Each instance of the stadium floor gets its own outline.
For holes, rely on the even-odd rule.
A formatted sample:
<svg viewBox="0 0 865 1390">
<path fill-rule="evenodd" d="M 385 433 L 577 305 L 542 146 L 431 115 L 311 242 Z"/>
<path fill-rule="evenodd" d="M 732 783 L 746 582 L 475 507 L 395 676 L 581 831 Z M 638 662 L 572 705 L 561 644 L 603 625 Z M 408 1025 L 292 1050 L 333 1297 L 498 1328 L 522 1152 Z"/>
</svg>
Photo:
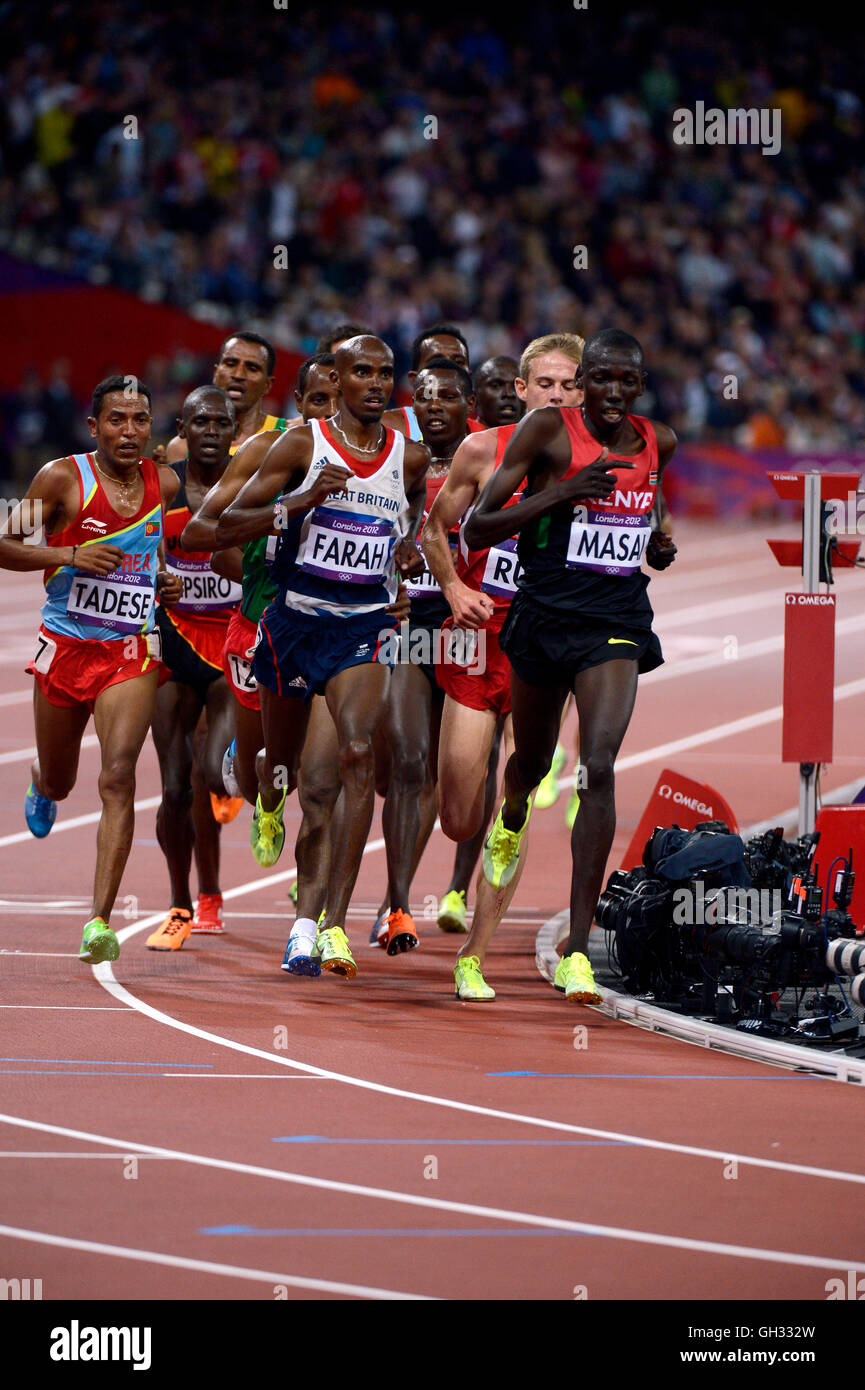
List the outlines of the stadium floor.
<svg viewBox="0 0 865 1390">
<path fill-rule="evenodd" d="M 290 979 L 278 970 L 286 934 L 290 851 L 269 875 L 256 869 L 248 848 L 248 809 L 222 833 L 227 936 L 190 939 L 176 956 L 145 951 L 143 938 L 167 910 L 167 876 L 155 838 L 157 762 L 149 741 L 139 763 L 137 834 L 113 923 L 127 934 L 118 963 L 89 969 L 75 958 L 92 876 L 97 805 L 95 736 L 87 733 L 78 784 L 46 842 L 33 841 L 21 812 L 33 739 L 28 661 L 41 602 L 38 577 L 9 575 L 0 589 L 0 932 L 0 1184 L 7 1195 L 0 1230 L 3 1269 L 21 1278 L 42 1278 L 44 1299 L 256 1299 L 354 1296 L 475 1298 L 610 1299 L 822 1299 L 828 1277 L 865 1268 L 862 1258 L 862 1107 L 857 1088 L 701 1050 L 568 1005 L 539 977 L 533 961 L 535 931 L 567 902 L 569 861 L 564 801 L 537 815 L 521 888 L 488 958 L 486 974 L 499 996 L 489 1007 L 454 1001 L 451 968 L 456 943 L 422 913 L 446 888 L 453 847 L 436 831 L 414 885 L 421 948 L 394 960 L 364 945 L 385 878 L 377 810 L 348 925 L 360 971 L 356 981 Z M 799 588 L 799 575 L 777 568 L 762 537 L 794 533 L 792 526 L 679 523 L 679 559 L 650 589 L 668 665 L 644 680 L 617 770 L 618 832 L 610 869 L 618 864 L 662 765 L 716 786 L 746 826 L 791 810 L 797 802 L 797 771 L 780 763 L 783 590 Z M 823 795 L 864 775 L 865 629 L 859 575 L 838 574 L 835 762 L 823 775 Z M 289 847 L 300 819 L 296 798 L 285 816 Z"/>
</svg>

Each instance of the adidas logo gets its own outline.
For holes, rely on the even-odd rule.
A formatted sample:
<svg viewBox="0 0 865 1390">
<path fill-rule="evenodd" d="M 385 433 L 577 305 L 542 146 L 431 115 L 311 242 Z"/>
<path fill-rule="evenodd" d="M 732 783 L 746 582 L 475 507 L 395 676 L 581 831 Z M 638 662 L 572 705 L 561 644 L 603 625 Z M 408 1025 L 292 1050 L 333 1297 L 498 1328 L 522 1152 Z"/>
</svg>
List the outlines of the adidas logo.
<svg viewBox="0 0 865 1390">
<path fill-rule="evenodd" d="M 107 530 L 107 523 L 94 518 L 88 518 L 81 523 L 82 529 L 88 529 L 103 533 Z"/>
<path fill-rule="evenodd" d="M 298 676 L 289 681 L 288 684 L 290 687 L 294 687 L 306 689 L 307 688 L 307 684 L 304 678 Z"/>
</svg>

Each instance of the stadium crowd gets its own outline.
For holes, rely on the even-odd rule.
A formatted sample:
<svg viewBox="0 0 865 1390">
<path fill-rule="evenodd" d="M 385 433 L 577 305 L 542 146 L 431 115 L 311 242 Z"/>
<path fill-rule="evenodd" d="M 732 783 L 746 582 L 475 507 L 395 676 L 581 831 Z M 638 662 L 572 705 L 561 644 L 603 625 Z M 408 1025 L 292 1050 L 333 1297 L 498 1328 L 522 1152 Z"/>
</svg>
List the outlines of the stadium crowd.
<svg viewBox="0 0 865 1390">
<path fill-rule="evenodd" d="M 284 347 L 310 353 L 327 325 L 348 317 L 368 324 L 395 348 L 398 380 L 408 368 L 408 347 L 420 326 L 443 317 L 462 325 L 476 363 L 494 352 L 514 353 L 540 333 L 620 326 L 638 335 L 653 369 L 642 411 L 661 414 L 684 439 L 722 439 L 754 447 L 845 449 L 860 443 L 865 422 L 865 112 L 857 91 L 864 58 L 861 33 L 833 42 L 794 22 L 764 30 L 744 11 L 662 24 L 649 7 L 622 14 L 547 3 L 495 18 L 352 8 L 142 8 L 125 0 L 64 1 L 51 9 L 50 44 L 39 8 L 5 8 L 6 71 L 0 82 L 0 246 L 12 254 L 229 324 L 248 323 Z M 74 412 L 60 359 L 48 377 L 22 361 L 21 388 L 2 403 L 5 447 L 69 440 Z M 699 100 L 718 107 L 781 108 L 781 152 L 771 157 L 756 147 L 676 145 L 672 113 Z M 160 438 L 189 382 L 190 360 L 148 365 Z"/>
</svg>

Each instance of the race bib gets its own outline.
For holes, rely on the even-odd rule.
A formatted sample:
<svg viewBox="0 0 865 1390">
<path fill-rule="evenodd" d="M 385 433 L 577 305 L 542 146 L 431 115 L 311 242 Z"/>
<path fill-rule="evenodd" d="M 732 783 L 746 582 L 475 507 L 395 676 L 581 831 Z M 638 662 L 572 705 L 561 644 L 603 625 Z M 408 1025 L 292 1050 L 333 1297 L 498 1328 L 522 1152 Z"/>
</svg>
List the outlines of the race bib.
<svg viewBox="0 0 865 1390">
<path fill-rule="evenodd" d="M 566 560 L 568 567 L 584 569 L 603 574 L 625 576 L 639 568 L 651 535 L 651 529 L 645 514 L 618 515 L 577 505 L 571 527 Z"/>
<path fill-rule="evenodd" d="M 516 592 L 517 582 L 523 572 L 516 553 L 517 541 L 515 537 L 490 548 L 487 558 L 481 585 L 482 591 L 492 596 L 509 600 L 513 598 Z"/>
<path fill-rule="evenodd" d="M 339 583 L 380 584 L 387 573 L 394 540 L 392 523 L 385 519 L 353 514 L 321 507 L 312 511 L 306 536 L 298 555 L 298 564 L 305 572 Z"/>
<path fill-rule="evenodd" d="M 37 649 L 32 664 L 35 670 L 41 674 L 47 674 L 56 653 L 56 642 L 47 636 L 46 632 L 42 631 L 37 634 Z"/>
<path fill-rule="evenodd" d="M 233 686 L 238 690 L 257 695 L 258 691 L 257 681 L 252 673 L 252 663 L 233 651 L 226 654 Z"/>
<path fill-rule="evenodd" d="M 103 626 L 122 633 L 138 633 L 151 619 L 155 593 L 153 580 L 150 575 L 133 573 L 103 576 L 75 573 L 67 599 L 67 613 L 85 623 Z"/>
<path fill-rule="evenodd" d="M 202 615 L 229 611 L 237 607 L 242 599 L 242 587 L 229 579 L 214 572 L 206 560 L 197 560 L 181 555 L 173 555 L 167 558 L 167 567 L 183 581 L 183 594 L 181 600 L 171 606 L 178 611 Z"/>
</svg>

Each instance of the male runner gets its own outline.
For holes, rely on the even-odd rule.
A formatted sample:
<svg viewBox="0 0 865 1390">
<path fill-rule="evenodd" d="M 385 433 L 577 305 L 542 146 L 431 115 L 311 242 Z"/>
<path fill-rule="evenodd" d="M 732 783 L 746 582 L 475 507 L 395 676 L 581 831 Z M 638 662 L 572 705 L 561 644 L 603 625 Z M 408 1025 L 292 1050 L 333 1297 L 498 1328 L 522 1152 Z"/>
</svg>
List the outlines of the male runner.
<svg viewBox="0 0 865 1390">
<path fill-rule="evenodd" d="M 313 694 L 324 694 L 338 734 L 340 782 L 345 804 L 342 853 L 332 857 L 328 875 L 325 916 L 316 940 L 314 919 L 305 915 L 306 856 L 313 858 L 328 821 L 337 789 L 318 807 L 305 806 L 310 832 L 296 846 L 300 879 L 297 920 L 288 947 L 310 958 L 317 949 L 322 967 L 351 979 L 357 972 L 343 925 L 371 823 L 374 798 L 373 738 L 384 714 L 390 668 L 378 659 L 382 632 L 398 626 L 385 612 L 397 597 L 397 572 L 419 572 L 423 562 L 412 541 L 422 515 L 429 450 L 382 425 L 381 420 L 393 383 L 393 354 L 380 339 L 368 335 L 349 340 L 336 353 L 335 373 L 341 396 L 340 407 L 329 422 L 314 421 L 277 439 L 261 466 L 218 521 L 217 539 L 233 545 L 270 533 L 274 523 L 274 496 L 283 493 L 278 505 L 280 532 L 273 568 L 279 594 L 262 615 L 253 668 L 261 693 L 265 749 L 255 816 L 257 822 L 280 816 L 287 792 L 294 788 Z"/>
<path fill-rule="evenodd" d="M 146 939 L 148 949 L 179 950 L 191 932 L 222 933 L 222 898 L 219 886 L 219 841 L 221 824 L 233 819 L 243 803 L 226 795 L 221 773 L 222 755 L 234 732 L 234 712 L 230 689 L 222 671 L 222 654 L 228 622 L 240 603 L 241 586 L 212 570 L 208 551 L 184 551 L 180 538 L 194 510 L 225 469 L 236 424 L 233 404 L 223 389 L 205 385 L 188 394 L 177 425 L 189 452 L 186 459 L 173 465 L 181 486 L 164 520 L 167 569 L 177 575 L 183 587 L 182 596 L 172 608 L 159 607 L 155 618 L 162 637 L 162 656 L 167 680 L 158 691 L 152 732 L 160 766 L 163 796 L 157 816 L 157 836 L 168 865 L 172 906 L 160 927 Z M 199 894 L 194 916 L 188 879 L 194 849 L 199 879 Z M 204 712 L 207 726 L 198 741 L 195 734 Z M 200 813 L 193 819 L 194 800 Z"/>
<path fill-rule="evenodd" d="M 487 768 L 497 721 L 503 718 L 506 752 L 512 747 L 509 663 L 499 649 L 498 636 L 514 593 L 518 571 L 514 540 L 492 548 L 468 549 L 463 529 L 457 565 L 452 560 L 446 535 L 470 512 L 487 482 L 501 462 L 508 440 L 518 426 L 506 425 L 469 436 L 458 449 L 447 480 L 438 495 L 424 529 L 424 554 L 450 605 L 454 628 L 478 628 L 485 643 L 485 675 L 461 671 L 457 665 L 443 665 L 438 673 L 446 692 L 439 747 L 439 804 L 442 829 L 451 839 L 462 841 L 476 834 L 483 821 Z M 575 401 L 582 340 L 577 335 L 553 334 L 532 341 L 522 356 L 515 390 L 530 412 L 546 404 L 562 405 Z M 459 951 L 455 972 L 457 997 L 467 1001 L 486 1001 L 496 997 L 480 973 L 487 945 L 515 889 L 516 875 L 503 891 L 495 891 L 481 878 L 471 932 Z"/>
<path fill-rule="evenodd" d="M 575 693 L 585 780 L 572 833 L 571 931 L 555 976 L 555 985 L 575 1002 L 600 1003 L 587 953 L 588 937 L 615 828 L 614 763 L 633 711 L 639 675 L 663 662 L 641 562 L 662 570 L 675 558 L 676 546 L 660 529 L 660 480 L 677 444 L 670 427 L 629 412 L 647 386 L 641 346 L 632 336 L 614 328 L 595 333 L 586 344 L 576 383 L 585 391 L 581 408 L 537 410 L 517 427 L 499 469 L 486 486 L 466 526 L 466 544 L 494 546 L 518 530 L 522 574 L 517 595 L 500 638 L 511 661 L 515 749 L 506 766 L 504 802 L 484 850 L 484 874 L 495 887 L 506 885 L 519 867 L 521 838 L 528 822 L 532 790 L 544 775 L 555 745 L 562 707 L 569 691 Z M 525 484 L 525 498 L 512 507 L 513 492 Z"/>
<path fill-rule="evenodd" d="M 285 420 L 265 413 L 261 402 L 272 388 L 277 355 L 271 343 L 258 333 L 242 330 L 231 335 L 222 343 L 213 373 L 213 384 L 224 390 L 231 400 L 236 413 L 236 430 L 232 452 L 262 430 L 285 429 Z M 177 434 L 167 445 L 166 459 L 170 464 L 186 457 L 186 442 Z"/>
<path fill-rule="evenodd" d="M 345 342 L 355 337 L 371 335 L 372 331 L 369 327 L 356 322 L 348 321 L 336 325 L 319 338 L 315 351 L 316 355 L 321 354 L 333 354 Z"/>
<path fill-rule="evenodd" d="M 45 570 L 46 596 L 35 658 L 27 669 L 35 675 L 34 710 L 37 753 L 25 802 L 27 826 L 40 839 L 51 831 L 59 801 L 67 798 L 76 781 L 82 736 L 92 712 L 101 751 L 99 786 L 102 811 L 98 829 L 92 915 L 84 928 L 79 958 L 89 963 L 118 959 L 119 943 L 108 923 L 132 842 L 136 764 L 153 714 L 159 668 L 159 633 L 153 630 L 156 588 L 166 603 L 181 596 L 180 581 L 165 573 L 162 557 L 163 513 L 178 489 L 177 475 L 142 455 L 151 431 L 150 391 L 133 377 L 117 375 L 101 381 L 94 390 L 88 426 L 96 444 L 94 451 L 53 460 L 40 470 L 0 537 L 0 567 L 16 571 Z M 22 516 L 32 516 L 35 508 L 46 543 L 32 546 L 23 540 Z"/>
<path fill-rule="evenodd" d="M 435 357 L 444 357 L 469 370 L 469 355 L 467 342 L 459 328 L 452 323 L 436 323 L 422 330 L 414 339 L 411 352 L 411 368 L 407 374 L 412 390 L 418 373 Z M 385 412 L 383 423 L 405 434 L 412 440 L 420 440 L 422 436 L 420 424 L 413 406 L 393 408 Z M 482 430 L 484 426 L 470 417 L 467 428 L 472 431 Z"/>
<path fill-rule="evenodd" d="M 444 694 L 436 676 L 435 664 L 442 637 L 441 626 L 451 611 L 436 580 L 425 565 L 422 573 L 405 584 L 412 605 L 408 622 L 402 625 L 398 657 L 388 691 L 387 710 L 376 749 L 376 770 L 379 789 L 385 791 L 383 826 L 388 872 L 388 896 L 370 935 L 392 955 L 418 945 L 409 901 L 411 883 L 436 817 L 435 792 L 438 740 Z M 425 515 L 444 482 L 457 447 L 467 435 L 467 413 L 474 403 L 472 379 L 466 369 L 447 358 L 435 357 L 415 375 L 413 406 L 432 459 L 426 479 Z"/>
<path fill-rule="evenodd" d="M 482 822 L 474 836 L 458 844 L 455 854 L 451 882 L 439 905 L 437 924 L 443 931 L 467 933 L 467 907 L 470 884 L 494 810 L 498 781 L 498 767 L 503 721 L 498 719 L 488 761 Z M 519 365 L 514 358 L 498 356 L 486 360 L 474 373 L 473 380 L 478 420 L 484 429 L 517 423 L 525 411 L 525 402 L 517 394 L 515 382 L 519 372 Z"/>
</svg>

